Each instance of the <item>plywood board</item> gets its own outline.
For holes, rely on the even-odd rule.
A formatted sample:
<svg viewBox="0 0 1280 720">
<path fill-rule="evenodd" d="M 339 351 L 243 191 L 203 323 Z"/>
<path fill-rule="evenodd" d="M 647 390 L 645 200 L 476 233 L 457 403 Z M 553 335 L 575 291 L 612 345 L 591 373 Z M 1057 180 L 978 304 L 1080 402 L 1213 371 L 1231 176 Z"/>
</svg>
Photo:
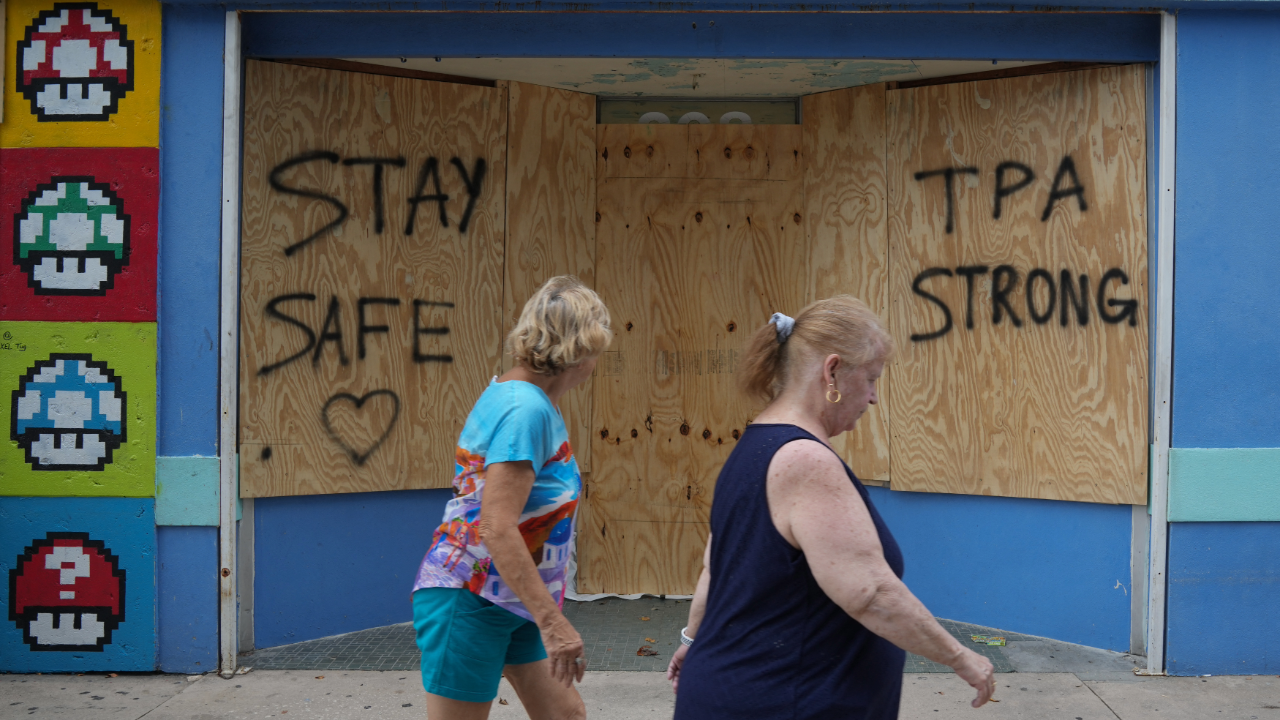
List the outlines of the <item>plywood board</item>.
<svg viewBox="0 0 1280 720">
<path fill-rule="evenodd" d="M 575 275 L 589 286 L 595 285 L 595 96 L 512 81 L 509 86 L 509 162 L 507 178 L 507 242 L 505 265 L 503 337 L 514 326 L 526 301 L 545 280 L 556 275 Z M 565 396 L 561 407 L 581 472 L 589 472 L 591 454 L 590 431 L 591 379 Z M 503 360 L 509 368 L 509 355 Z"/>
<path fill-rule="evenodd" d="M 682 178 L 688 176 L 689 154 L 689 125 L 597 125 L 597 178 L 601 181 L 612 178 Z"/>
<path fill-rule="evenodd" d="M 242 242 L 240 391 L 241 493 L 248 497 L 448 487 L 452 479 L 456 438 L 474 401 L 500 366 L 507 121 L 506 90 L 251 61 L 246 63 Z"/>
<path fill-rule="evenodd" d="M 801 156 L 802 131 L 799 125 L 770 126 L 743 124 L 719 125 L 689 124 L 688 128 L 691 163 L 687 170 L 689 176 L 702 179 L 761 180 L 800 180 L 802 167 Z"/>
<path fill-rule="evenodd" d="M 778 309 L 793 310 L 803 305 L 806 279 L 803 181 L 798 178 L 787 181 L 675 178 L 622 178 L 601 180 L 598 191 L 597 284 L 612 313 L 616 335 L 613 346 L 598 367 L 593 396 L 593 470 L 579 524 L 580 589 L 585 592 L 691 593 L 697 580 L 716 475 L 757 408 L 737 390 L 734 373 L 746 336 Z M 795 143 L 793 128 L 773 136 L 760 127 L 752 140 L 764 154 Z M 718 144 L 731 140 L 728 134 L 712 140 Z"/>
<path fill-rule="evenodd" d="M 901 351 L 890 382 L 893 487 L 898 489 L 1116 503 L 1145 503 L 1147 458 L 1147 292 L 1144 95 L 1141 65 L 889 91 L 887 108 L 891 323 Z M 1087 276 L 1087 292 L 1080 293 L 1081 276 Z M 1035 284 L 1028 307 L 1028 282 Z"/>
<path fill-rule="evenodd" d="M 805 222 L 809 245 L 808 302 L 845 293 L 859 298 L 888 323 L 888 272 L 885 158 L 885 85 L 879 84 L 810 95 L 802 99 L 805 200 Z M 892 380 L 889 367 L 878 384 L 879 404 L 868 409 L 854 430 L 835 439 L 832 444 L 861 479 L 883 483 L 890 482 L 890 451 L 888 387 Z"/>
</svg>

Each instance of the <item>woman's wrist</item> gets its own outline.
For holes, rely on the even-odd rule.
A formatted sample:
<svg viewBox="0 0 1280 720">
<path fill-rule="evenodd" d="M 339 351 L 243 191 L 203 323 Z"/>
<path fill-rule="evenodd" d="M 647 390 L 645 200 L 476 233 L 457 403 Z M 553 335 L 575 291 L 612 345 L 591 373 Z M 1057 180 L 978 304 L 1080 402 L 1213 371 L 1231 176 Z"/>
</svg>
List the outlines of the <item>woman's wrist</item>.
<svg viewBox="0 0 1280 720">
<path fill-rule="evenodd" d="M 529 609 L 535 624 L 541 629 L 550 629 L 562 622 L 568 622 L 559 608 L 552 602 L 548 608 Z"/>
</svg>

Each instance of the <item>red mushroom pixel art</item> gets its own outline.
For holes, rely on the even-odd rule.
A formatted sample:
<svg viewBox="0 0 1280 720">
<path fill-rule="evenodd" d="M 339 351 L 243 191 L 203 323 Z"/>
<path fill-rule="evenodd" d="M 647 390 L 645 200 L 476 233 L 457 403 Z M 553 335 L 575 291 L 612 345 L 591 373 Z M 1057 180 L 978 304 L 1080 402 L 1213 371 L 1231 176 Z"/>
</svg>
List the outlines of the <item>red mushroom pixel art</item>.
<svg viewBox="0 0 1280 720">
<path fill-rule="evenodd" d="M 102 121 L 118 111 L 118 101 L 133 89 L 134 69 L 134 45 L 126 36 L 126 27 L 107 10 L 98 8 L 97 3 L 55 3 L 53 10 L 42 12 L 26 29 L 24 38 L 17 43 L 17 88 L 31 103 L 32 111 L 40 121 Z"/>
<path fill-rule="evenodd" d="M 100 651 L 111 642 L 111 634 L 124 619 L 125 570 L 119 568 L 118 559 L 99 541 L 90 540 L 88 533 L 70 532 L 49 532 L 43 540 L 37 539 L 18 557 L 9 579 L 9 616 L 23 632 L 23 640 L 34 651 Z"/>
</svg>

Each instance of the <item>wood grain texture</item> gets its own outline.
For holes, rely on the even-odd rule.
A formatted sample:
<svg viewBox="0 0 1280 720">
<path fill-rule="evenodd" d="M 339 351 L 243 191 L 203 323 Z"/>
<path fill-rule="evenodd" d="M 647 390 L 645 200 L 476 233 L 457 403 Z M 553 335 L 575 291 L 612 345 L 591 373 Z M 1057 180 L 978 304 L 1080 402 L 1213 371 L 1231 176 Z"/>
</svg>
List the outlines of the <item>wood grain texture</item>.
<svg viewBox="0 0 1280 720">
<path fill-rule="evenodd" d="M 768 180 L 800 180 L 802 169 L 801 155 L 802 131 L 799 125 L 760 125 L 738 124 L 726 125 L 690 124 L 686 126 L 689 136 L 688 146 L 692 156 L 687 170 L 688 176 L 701 179 Z"/>
<path fill-rule="evenodd" d="M 240 427 L 242 496 L 252 497 L 440 487 L 451 485 L 457 435 L 476 397 L 500 366 L 507 121 L 506 90 L 251 61 L 246 62 L 241 280 Z M 339 214 L 332 203 L 271 189 L 272 170 L 291 158 L 315 151 L 332 152 L 337 158 L 405 158 L 404 168 L 386 164 L 382 169 L 384 227 L 376 231 L 375 166 L 319 158 L 280 171 L 281 185 L 333 196 L 350 209 L 349 219 L 289 256 L 284 250 L 332 221 Z M 305 293 L 316 297 L 279 303 L 276 309 L 322 336 L 331 301 L 336 299 L 341 336 L 266 375 L 259 371 L 308 347 L 307 330 L 266 312 L 272 298 Z M 436 201 L 419 202 L 412 234 L 405 233 L 421 167 L 429 157 L 437 158 L 448 228 L 443 226 Z M 488 163 L 465 234 L 459 225 L 469 201 L 467 184 L 451 160 L 457 157 L 474 184 L 478 159 Z M 391 298 L 400 303 L 365 306 L 365 326 L 387 326 L 387 332 L 364 333 L 365 357 L 360 358 L 359 298 Z M 452 356 L 452 362 L 414 361 L 415 341 L 420 354 Z M 448 328 L 448 333 L 414 334 L 415 311 L 421 328 Z M 435 193 L 430 180 L 422 194 Z"/>
<path fill-rule="evenodd" d="M 1116 503 L 1145 503 L 1147 462 L 1147 291 L 1144 99 L 1141 65 L 890 91 L 887 109 L 891 324 L 901 349 L 890 384 L 893 486 L 898 489 Z M 1088 324 L 1058 314 L 1067 300 L 1058 296 L 1054 315 L 1041 325 L 1030 320 L 1025 295 L 1028 272 L 1042 268 L 1060 285 L 1060 272 L 1089 275 Z M 972 329 L 967 328 L 967 287 L 964 277 L 937 276 L 920 285 L 950 307 L 956 327 L 940 338 L 914 343 L 908 336 L 939 329 L 943 311 L 911 288 L 922 269 L 986 265 L 992 272 L 974 277 Z M 1099 281 L 1110 268 L 1122 268 L 1130 282 L 1111 281 L 1106 297 L 1137 300 L 1135 324 L 1101 322 L 1096 296 Z M 1025 164 L 1037 177 L 1030 185 L 1003 198 L 1000 219 L 994 218 L 995 168 L 1006 160 Z M 1001 324 L 994 324 L 992 274 L 998 265 L 1012 265 L 1019 277 L 1008 298 L 1023 327 L 1014 327 L 1005 311 Z M 1054 203 L 1041 221 L 1063 156 L 1073 158 L 1087 209 L 1073 195 Z M 915 180 L 915 172 L 974 166 L 979 174 L 955 176 L 953 233 L 945 232 L 946 202 L 943 176 Z M 1050 300 L 1042 281 L 1035 292 L 1041 314 Z M 1022 175 L 1012 170 L 1003 185 L 1015 186 Z M 1058 189 L 1076 185 L 1066 176 Z"/>
<path fill-rule="evenodd" d="M 689 154 L 689 125 L 652 124 L 640 125 L 597 125 L 597 178 L 601 181 L 611 178 L 682 178 L 688 176 Z"/>
<path fill-rule="evenodd" d="M 805 222 L 809 246 L 808 278 L 809 302 L 839 294 L 850 294 L 864 301 L 888 326 L 888 268 L 885 157 L 885 85 L 877 84 L 806 96 L 802 99 L 804 175 L 806 211 Z M 887 368 L 879 383 L 880 404 L 870 407 L 853 431 L 836 438 L 832 444 L 862 480 L 886 483 L 890 481 L 890 449 L 888 389 L 893 369 Z"/>
<path fill-rule="evenodd" d="M 595 132 L 595 96 L 524 83 L 510 82 L 507 193 L 507 242 L 505 265 L 503 337 L 508 333 L 518 319 L 525 302 L 546 279 L 558 275 L 575 275 L 590 287 L 595 285 Z M 591 465 L 590 423 L 591 380 L 567 394 L 561 407 L 580 469 L 589 473 Z M 512 359 L 504 355 L 504 367 L 509 367 Z"/>
<path fill-rule="evenodd" d="M 598 188 L 597 285 L 611 310 L 616 336 L 609 353 L 597 368 L 593 396 L 593 471 L 579 524 L 579 588 L 584 592 L 691 593 L 700 568 L 715 480 L 736 439 L 756 410 L 735 386 L 736 362 L 748 335 L 779 308 L 798 308 L 803 304 L 806 280 L 803 180 L 662 178 L 601 178 Z M 757 127 L 751 142 L 766 155 L 774 151 L 773 128 Z M 791 147 L 796 139 L 793 128 L 777 132 L 777 147 Z M 727 133 L 711 141 L 719 145 L 741 135 Z M 679 158 L 668 158 L 666 165 L 680 165 Z M 689 150 L 682 164 L 692 167 Z"/>
</svg>

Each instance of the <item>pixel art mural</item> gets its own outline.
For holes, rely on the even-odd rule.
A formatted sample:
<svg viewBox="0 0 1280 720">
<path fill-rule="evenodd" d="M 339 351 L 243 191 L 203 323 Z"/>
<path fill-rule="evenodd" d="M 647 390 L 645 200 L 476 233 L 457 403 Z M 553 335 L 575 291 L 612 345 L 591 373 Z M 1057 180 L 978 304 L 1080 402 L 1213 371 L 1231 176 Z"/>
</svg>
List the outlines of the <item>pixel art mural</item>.
<svg viewBox="0 0 1280 720">
<path fill-rule="evenodd" d="M 38 186 L 23 203 L 23 210 L 16 218 L 15 260 L 28 274 L 29 284 L 37 294 L 103 294 L 112 287 L 114 276 L 126 262 L 129 219 L 119 198 L 110 191 L 109 185 L 94 182 L 94 177 L 54 177 L 50 183 Z"/>
<path fill-rule="evenodd" d="M 0 577 L 7 581 L 0 593 L 0 654 L 7 672 L 82 672 L 94 670 L 147 671 L 155 670 L 156 650 L 154 593 L 156 540 L 154 500 L 145 498 L 24 498 L 0 497 Z"/>
<path fill-rule="evenodd" d="M 156 147 L 158 143 L 161 19 L 161 4 L 146 0 L 125 0 L 106 2 L 53 2 L 34 0 L 7 0 L 5 52 L 5 117 L 0 129 L 0 147 Z"/>
<path fill-rule="evenodd" d="M 23 633 L 23 641 L 34 651 L 100 651 L 111 642 L 112 633 L 124 619 L 125 571 L 119 567 L 118 558 L 100 541 L 90 539 L 89 534 L 81 532 L 48 532 L 44 539 L 37 539 L 18 557 L 16 566 L 9 571 L 9 617 Z"/>
<path fill-rule="evenodd" d="M 156 235 L 158 204 L 158 151 L 150 148 L 46 148 L 0 150 L 0 238 L 11 261 L 0 262 L 0 319 L 28 320 L 153 321 L 156 316 Z"/>
<path fill-rule="evenodd" d="M 8 402 L 6 442 L 0 449 L 0 495 L 39 497 L 54 496 L 154 497 L 155 467 L 155 325 L 151 323 L 82 323 L 14 322 L 0 325 L 7 341 L 0 343 L 0 395 Z"/>
<path fill-rule="evenodd" d="M 91 121 L 107 119 L 117 111 L 119 101 L 134 87 L 134 43 L 127 39 L 127 28 L 108 10 L 99 8 L 97 3 L 58 3 L 50 10 L 42 11 L 32 23 L 25 28 L 25 37 L 17 43 L 17 89 L 30 103 L 31 111 L 40 120 Z"/>
<path fill-rule="evenodd" d="M 20 378 L 18 388 L 13 391 L 11 427 L 11 437 L 25 451 L 28 464 L 37 471 L 82 470 L 102 470 L 112 459 L 112 453 L 125 439 L 124 415 L 127 397 L 120 381 L 104 362 L 95 362 L 89 354 L 54 353 L 47 360 L 39 361 Z"/>
</svg>

